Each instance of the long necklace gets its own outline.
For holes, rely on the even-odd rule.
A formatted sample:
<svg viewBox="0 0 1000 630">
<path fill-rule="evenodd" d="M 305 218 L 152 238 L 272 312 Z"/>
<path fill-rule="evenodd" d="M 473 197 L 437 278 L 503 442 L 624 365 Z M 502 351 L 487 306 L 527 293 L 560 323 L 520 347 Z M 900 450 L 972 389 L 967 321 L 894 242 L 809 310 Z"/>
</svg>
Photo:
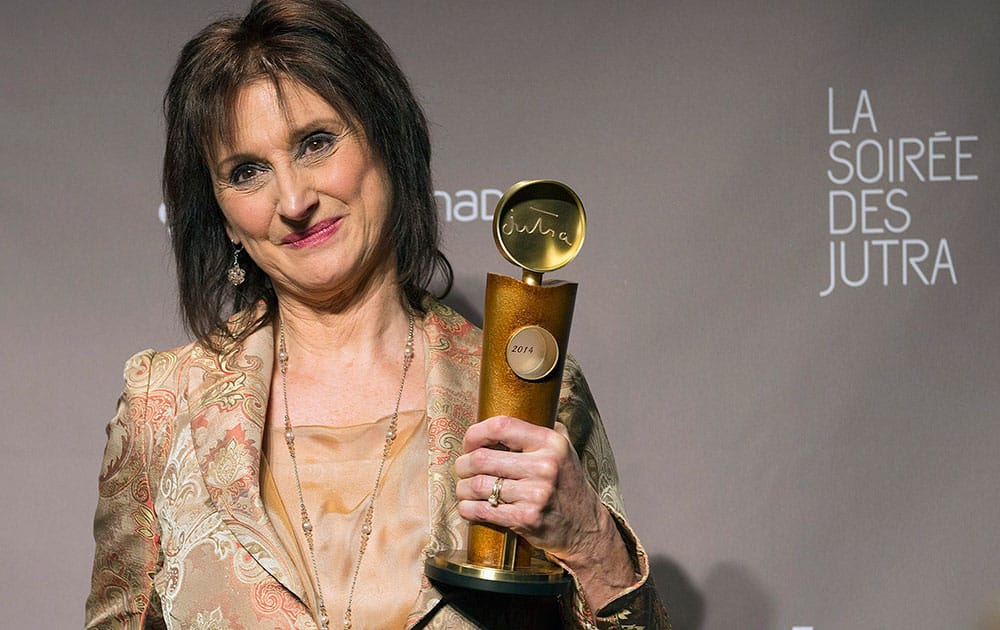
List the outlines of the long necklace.
<svg viewBox="0 0 1000 630">
<path fill-rule="evenodd" d="M 347 630 L 352 629 L 352 611 L 353 597 L 359 572 L 372 529 L 375 499 L 388 455 L 395 438 L 400 405 L 406 378 L 414 353 L 414 316 L 412 310 L 408 308 L 408 333 L 403 356 L 401 380 L 394 408 L 385 437 L 384 447 L 373 487 L 365 513 L 361 533 L 358 558 L 354 568 L 346 608 L 343 619 L 343 627 Z M 310 558 L 316 582 L 318 620 L 322 630 L 329 630 L 329 621 L 318 571 L 313 538 L 313 527 L 306 508 L 296 460 L 294 431 L 288 411 L 287 382 L 288 355 L 285 337 L 285 329 L 283 319 L 279 324 L 279 348 L 278 357 L 281 375 L 284 410 L 285 439 L 292 465 L 299 502 L 302 530 L 308 546 Z"/>
</svg>

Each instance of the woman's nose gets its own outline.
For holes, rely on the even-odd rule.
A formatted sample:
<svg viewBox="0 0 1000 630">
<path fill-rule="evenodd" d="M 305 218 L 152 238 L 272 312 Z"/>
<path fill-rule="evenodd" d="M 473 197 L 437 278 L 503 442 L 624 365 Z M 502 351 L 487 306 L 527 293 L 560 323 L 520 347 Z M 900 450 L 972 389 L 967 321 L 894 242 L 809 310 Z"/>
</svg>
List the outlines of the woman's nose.
<svg viewBox="0 0 1000 630">
<path fill-rule="evenodd" d="M 277 210 L 280 215 L 292 221 L 297 221 L 305 219 L 314 212 L 318 204 L 318 195 L 312 177 L 306 170 L 293 167 L 276 172 L 277 192 Z"/>
</svg>

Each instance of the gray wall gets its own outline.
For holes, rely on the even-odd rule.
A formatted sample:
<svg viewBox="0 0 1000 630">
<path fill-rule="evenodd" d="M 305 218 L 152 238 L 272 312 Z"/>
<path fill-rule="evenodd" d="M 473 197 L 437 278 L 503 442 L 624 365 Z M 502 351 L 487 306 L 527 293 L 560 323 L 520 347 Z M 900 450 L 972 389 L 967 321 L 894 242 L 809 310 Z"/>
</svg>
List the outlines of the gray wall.
<svg viewBox="0 0 1000 630">
<path fill-rule="evenodd" d="M 584 200 L 591 224 L 580 259 L 553 276 L 581 283 L 571 346 L 586 370 L 615 446 L 631 518 L 654 560 L 654 571 L 680 630 L 777 629 L 811 626 L 818 630 L 972 628 L 979 615 L 1000 605 L 1000 387 L 998 158 L 1000 7 L 996 2 L 574 2 L 359 2 L 355 4 L 397 52 L 433 122 L 436 186 L 456 203 L 486 190 L 487 208 L 442 205 L 446 250 L 458 273 L 453 304 L 478 319 L 486 271 L 516 273 L 495 251 L 486 220 L 498 191 L 525 177 L 567 181 Z M 3 416 L 1 497 L 7 508 L 1 533 L 0 626 L 15 628 L 77 628 L 89 583 L 92 515 L 105 423 L 115 407 L 123 359 L 144 346 L 171 347 L 186 341 L 176 314 L 172 267 L 157 209 L 162 130 L 158 103 L 179 46 L 210 18 L 245 6 L 226 2 L 47 2 L 6 2 L 0 33 L 0 314 L 3 324 L 0 400 Z M 899 174 L 900 139 L 911 164 Z M 831 242 L 837 279 L 831 292 Z"/>
</svg>

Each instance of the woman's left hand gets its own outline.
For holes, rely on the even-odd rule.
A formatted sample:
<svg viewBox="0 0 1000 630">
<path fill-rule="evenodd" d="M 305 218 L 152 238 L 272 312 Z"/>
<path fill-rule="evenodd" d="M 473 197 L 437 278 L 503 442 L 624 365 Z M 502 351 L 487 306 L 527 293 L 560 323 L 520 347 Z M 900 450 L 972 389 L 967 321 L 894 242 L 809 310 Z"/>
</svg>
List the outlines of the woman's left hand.
<svg viewBox="0 0 1000 630">
<path fill-rule="evenodd" d="M 606 568 L 608 559 L 625 560 L 623 579 L 627 585 L 633 576 L 630 561 L 614 521 L 587 480 L 582 466 L 563 425 L 557 423 L 555 430 L 541 427 L 509 416 L 495 416 L 473 425 L 466 432 L 463 442 L 465 454 L 456 459 L 458 509 L 463 518 L 509 528 L 535 546 L 560 559 L 575 572 Z M 498 505 L 487 502 L 498 476 L 503 478 Z"/>
</svg>

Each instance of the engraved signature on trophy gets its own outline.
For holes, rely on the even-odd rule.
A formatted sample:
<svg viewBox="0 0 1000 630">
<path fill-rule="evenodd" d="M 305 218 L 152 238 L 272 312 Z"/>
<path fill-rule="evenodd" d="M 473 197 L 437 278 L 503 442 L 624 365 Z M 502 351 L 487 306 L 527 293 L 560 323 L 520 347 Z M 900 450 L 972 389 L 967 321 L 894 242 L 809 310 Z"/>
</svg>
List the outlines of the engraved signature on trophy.
<svg viewBox="0 0 1000 630">
<path fill-rule="evenodd" d="M 573 244 L 569 239 L 569 235 L 564 231 L 557 232 L 555 229 L 546 226 L 544 222 L 544 217 L 536 217 L 534 223 L 529 222 L 521 224 L 516 221 L 513 216 L 513 211 L 506 217 L 501 229 L 504 234 L 509 236 L 516 233 L 529 235 L 536 234 L 564 242 L 568 246 L 572 248 Z M 559 214 L 541 209 L 533 206 L 528 206 L 528 210 L 559 219 Z"/>
</svg>

